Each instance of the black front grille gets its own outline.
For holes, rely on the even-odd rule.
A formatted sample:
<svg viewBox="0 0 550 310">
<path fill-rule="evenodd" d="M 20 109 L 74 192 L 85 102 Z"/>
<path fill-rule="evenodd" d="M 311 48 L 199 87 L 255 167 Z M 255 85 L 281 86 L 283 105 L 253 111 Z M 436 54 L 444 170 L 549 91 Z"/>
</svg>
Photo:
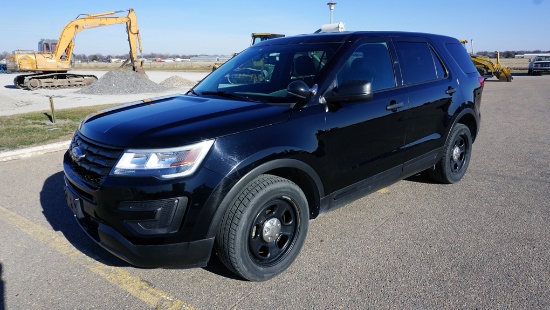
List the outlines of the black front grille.
<svg viewBox="0 0 550 310">
<path fill-rule="evenodd" d="M 123 149 L 113 147 L 99 144 L 88 139 L 77 133 L 73 138 L 69 150 L 69 154 L 71 154 L 71 166 L 73 170 L 81 180 L 92 187 L 97 189 L 101 184 L 109 173 L 123 151 Z M 75 153 L 82 156 L 74 156 Z M 77 147 L 79 152 L 75 152 Z"/>
</svg>

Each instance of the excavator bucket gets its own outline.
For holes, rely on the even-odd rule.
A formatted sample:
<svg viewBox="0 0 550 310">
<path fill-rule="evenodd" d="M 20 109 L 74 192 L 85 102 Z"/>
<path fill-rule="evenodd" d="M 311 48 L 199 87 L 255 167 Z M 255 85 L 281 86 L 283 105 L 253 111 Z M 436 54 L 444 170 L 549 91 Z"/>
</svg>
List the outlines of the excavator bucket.
<svg viewBox="0 0 550 310">
<path fill-rule="evenodd" d="M 503 67 L 500 62 L 500 54 L 501 53 L 497 52 L 497 58 L 496 69 L 494 73 L 495 75 L 499 80 L 500 81 L 511 82 L 513 78 L 511 73 L 511 69 L 508 67 Z"/>
<path fill-rule="evenodd" d="M 504 67 L 500 69 L 500 71 L 495 72 L 495 76 L 500 80 L 498 81 L 511 82 L 513 78 L 509 68 L 508 67 Z"/>
<path fill-rule="evenodd" d="M 149 78 L 148 77 L 143 68 L 143 61 L 139 61 L 134 64 L 133 70 L 138 73 L 147 78 Z"/>
<path fill-rule="evenodd" d="M 141 75 L 146 78 L 148 78 L 148 77 L 143 68 L 143 61 L 136 61 L 131 64 L 132 66 L 132 70 L 137 73 Z M 130 59 L 126 59 L 121 65 L 119 68 L 119 69 L 123 69 L 125 67 L 130 66 L 131 61 Z"/>
</svg>

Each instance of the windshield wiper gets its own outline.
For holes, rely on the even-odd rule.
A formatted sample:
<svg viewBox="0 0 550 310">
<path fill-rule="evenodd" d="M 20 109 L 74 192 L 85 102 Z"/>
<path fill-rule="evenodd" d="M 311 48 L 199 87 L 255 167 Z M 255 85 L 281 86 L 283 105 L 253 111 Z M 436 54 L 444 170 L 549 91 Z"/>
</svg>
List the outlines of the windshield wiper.
<svg viewBox="0 0 550 310">
<path fill-rule="evenodd" d="M 215 95 L 231 99 L 253 102 L 255 100 L 253 100 L 246 96 L 233 93 L 231 93 L 220 91 L 204 91 L 199 95 Z"/>
<path fill-rule="evenodd" d="M 189 90 L 186 92 L 186 96 L 187 95 L 191 94 L 197 96 L 201 96 L 196 92 L 195 92 L 193 88 Z"/>
</svg>

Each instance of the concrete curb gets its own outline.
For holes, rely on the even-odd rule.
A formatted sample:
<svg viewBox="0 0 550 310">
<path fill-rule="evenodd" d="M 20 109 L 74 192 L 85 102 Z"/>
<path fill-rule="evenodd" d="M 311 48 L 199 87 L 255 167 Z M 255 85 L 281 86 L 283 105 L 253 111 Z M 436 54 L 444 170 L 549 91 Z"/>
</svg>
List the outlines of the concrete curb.
<svg viewBox="0 0 550 310">
<path fill-rule="evenodd" d="M 12 151 L 0 152 L 0 162 L 8 161 L 31 157 L 37 155 L 49 153 L 68 149 L 71 141 L 70 140 L 64 141 L 50 144 L 23 149 L 13 150 Z"/>
</svg>

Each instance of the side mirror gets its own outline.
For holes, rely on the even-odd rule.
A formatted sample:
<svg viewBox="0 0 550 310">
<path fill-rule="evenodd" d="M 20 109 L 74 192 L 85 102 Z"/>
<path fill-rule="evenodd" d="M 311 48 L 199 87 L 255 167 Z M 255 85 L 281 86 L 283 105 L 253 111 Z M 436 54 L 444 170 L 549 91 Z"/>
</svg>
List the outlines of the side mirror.
<svg viewBox="0 0 550 310">
<path fill-rule="evenodd" d="M 297 97 L 301 99 L 303 99 L 307 98 L 310 94 L 310 90 L 309 86 L 303 81 L 301 80 L 297 80 L 292 82 L 287 86 L 288 93 Z"/>
<path fill-rule="evenodd" d="M 317 85 L 314 85 L 311 89 L 303 80 L 297 80 L 290 83 L 287 87 L 288 94 L 290 94 L 299 98 L 297 102 L 291 105 L 291 108 L 298 107 L 298 108 L 305 104 L 311 95 L 315 95 L 317 92 Z"/>
<path fill-rule="evenodd" d="M 361 80 L 350 80 L 343 82 L 340 86 L 335 88 L 331 91 L 327 92 L 324 97 L 326 102 L 330 103 L 345 102 L 362 101 L 366 101 L 371 100 L 373 96 L 371 88 L 371 83 L 367 81 Z"/>
</svg>

